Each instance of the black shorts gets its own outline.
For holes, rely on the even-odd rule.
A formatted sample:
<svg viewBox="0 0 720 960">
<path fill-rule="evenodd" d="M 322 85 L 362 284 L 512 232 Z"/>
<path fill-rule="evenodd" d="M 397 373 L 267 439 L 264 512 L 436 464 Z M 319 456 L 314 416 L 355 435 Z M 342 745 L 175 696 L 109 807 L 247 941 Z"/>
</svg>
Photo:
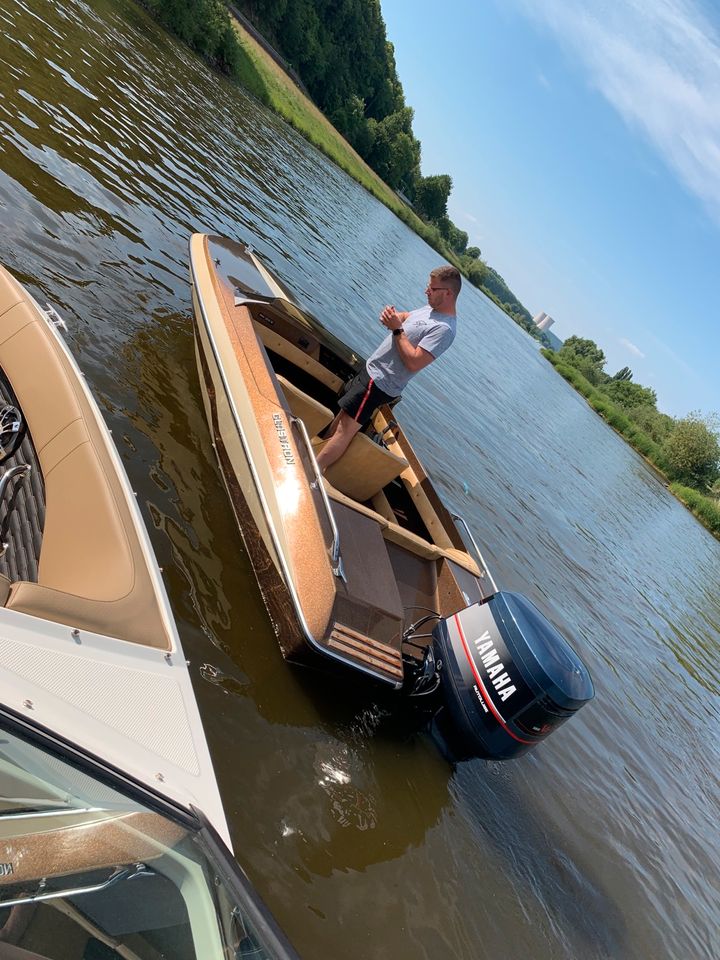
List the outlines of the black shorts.
<svg viewBox="0 0 720 960">
<path fill-rule="evenodd" d="M 364 367 L 361 372 L 346 383 L 344 390 L 338 401 L 339 407 L 354 420 L 364 427 L 369 422 L 375 412 L 381 404 L 389 403 L 396 399 L 378 388 Z"/>
</svg>

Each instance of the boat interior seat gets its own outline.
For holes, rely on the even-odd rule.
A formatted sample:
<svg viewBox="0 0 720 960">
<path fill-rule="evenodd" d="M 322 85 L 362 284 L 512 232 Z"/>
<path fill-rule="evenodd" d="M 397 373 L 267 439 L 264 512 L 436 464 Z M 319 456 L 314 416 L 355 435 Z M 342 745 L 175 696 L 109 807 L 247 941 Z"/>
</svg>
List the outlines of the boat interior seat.
<svg viewBox="0 0 720 960">
<path fill-rule="evenodd" d="M 376 511 L 349 497 L 333 486 L 325 476 L 323 480 L 326 491 L 331 499 L 348 507 L 363 515 L 375 520 L 383 530 L 388 525 L 389 521 Z"/>
<path fill-rule="evenodd" d="M 400 475 L 409 465 L 407 460 L 372 441 L 365 433 L 358 433 L 353 439 L 344 454 L 333 464 L 327 468 L 326 475 L 331 485 L 353 499 L 362 502 L 369 501 L 389 483 Z M 323 447 L 326 441 L 314 441 L 316 457 Z"/>
<path fill-rule="evenodd" d="M 20 581 L 12 584 L 6 606 L 21 612 L 90 631 L 168 650 L 172 642 L 161 614 L 123 486 L 117 475 L 115 451 L 110 449 L 92 406 L 68 357 L 32 303 L 10 275 L 0 269 L 0 364 L 13 388 L 35 447 L 45 483 L 46 514 L 36 583 Z"/>
<path fill-rule="evenodd" d="M 331 484 L 328 479 L 324 478 L 325 489 L 331 499 L 348 507 L 376 521 L 381 530 L 384 539 L 403 547 L 415 555 L 425 559 L 435 560 L 446 556 L 446 551 L 427 541 L 396 523 L 390 521 L 378 512 L 347 496 Z"/>
<path fill-rule="evenodd" d="M 281 385 L 292 414 L 302 420 L 311 438 L 319 434 L 333 419 L 333 414 L 331 410 L 301 390 L 281 375 L 277 374 L 277 379 Z"/>
<path fill-rule="evenodd" d="M 383 530 L 383 537 L 389 541 L 407 549 L 412 553 L 425 559 L 436 560 L 444 557 L 444 550 L 395 523 L 388 523 Z"/>
</svg>

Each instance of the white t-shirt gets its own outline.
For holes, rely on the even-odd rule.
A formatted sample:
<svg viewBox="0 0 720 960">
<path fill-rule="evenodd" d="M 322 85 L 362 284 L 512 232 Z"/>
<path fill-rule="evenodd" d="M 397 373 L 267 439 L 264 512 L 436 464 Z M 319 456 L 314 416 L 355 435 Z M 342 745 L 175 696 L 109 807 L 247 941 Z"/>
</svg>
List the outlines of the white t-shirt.
<svg viewBox="0 0 720 960">
<path fill-rule="evenodd" d="M 436 360 L 454 341 L 456 330 L 456 317 L 432 310 L 431 306 L 427 305 L 411 312 L 403 323 L 404 332 L 413 346 L 419 346 L 433 355 Z M 393 342 L 394 338 L 391 332 L 368 359 L 366 365 L 368 374 L 382 391 L 390 396 L 399 396 L 415 373 L 405 366 Z"/>
</svg>

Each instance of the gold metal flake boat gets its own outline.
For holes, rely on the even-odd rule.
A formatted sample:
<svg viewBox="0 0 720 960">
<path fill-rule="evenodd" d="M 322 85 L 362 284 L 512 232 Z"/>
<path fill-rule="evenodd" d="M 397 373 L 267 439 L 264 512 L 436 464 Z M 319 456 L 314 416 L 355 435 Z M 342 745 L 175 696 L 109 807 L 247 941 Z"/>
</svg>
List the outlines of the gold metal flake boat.
<svg viewBox="0 0 720 960">
<path fill-rule="evenodd" d="M 428 610 L 444 618 L 496 592 L 478 551 L 469 554 L 453 517 L 444 506 L 389 405 L 379 408 L 368 431 L 357 435 L 342 458 L 321 479 L 315 458 L 323 443 L 319 436 L 337 411 L 335 400 L 346 379 L 356 373 L 361 360 L 299 307 L 248 246 L 218 237 L 197 234 L 191 238 L 190 253 L 198 367 L 206 411 L 224 480 L 284 655 L 293 661 L 341 664 L 399 689 L 407 679 L 406 670 L 424 659 L 424 644 L 415 637 L 404 642 L 408 627 Z"/>
<path fill-rule="evenodd" d="M 367 431 L 356 434 L 344 455 L 321 476 L 316 459 L 324 431 L 334 417 L 338 393 L 363 361 L 295 303 L 281 282 L 268 271 L 249 246 L 218 237 L 196 234 L 189 243 L 197 360 L 206 413 L 222 474 L 284 656 L 296 662 L 354 671 L 420 701 L 453 760 L 479 756 L 507 759 L 521 754 L 546 737 L 593 696 L 592 681 L 582 661 L 544 615 L 524 596 L 498 590 L 466 523 L 443 504 L 389 405 L 379 407 Z M 468 551 L 456 523 L 462 526 L 474 552 Z"/>
</svg>

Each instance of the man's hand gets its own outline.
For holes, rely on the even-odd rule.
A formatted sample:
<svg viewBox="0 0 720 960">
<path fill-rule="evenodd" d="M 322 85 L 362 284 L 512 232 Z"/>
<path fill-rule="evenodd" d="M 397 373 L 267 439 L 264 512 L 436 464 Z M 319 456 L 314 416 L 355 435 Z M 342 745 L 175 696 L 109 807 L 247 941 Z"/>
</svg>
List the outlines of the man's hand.
<svg viewBox="0 0 720 960">
<path fill-rule="evenodd" d="M 380 314 L 380 322 L 388 329 L 392 331 L 401 327 L 408 314 L 405 312 L 400 312 L 392 305 L 386 305 Z"/>
</svg>

